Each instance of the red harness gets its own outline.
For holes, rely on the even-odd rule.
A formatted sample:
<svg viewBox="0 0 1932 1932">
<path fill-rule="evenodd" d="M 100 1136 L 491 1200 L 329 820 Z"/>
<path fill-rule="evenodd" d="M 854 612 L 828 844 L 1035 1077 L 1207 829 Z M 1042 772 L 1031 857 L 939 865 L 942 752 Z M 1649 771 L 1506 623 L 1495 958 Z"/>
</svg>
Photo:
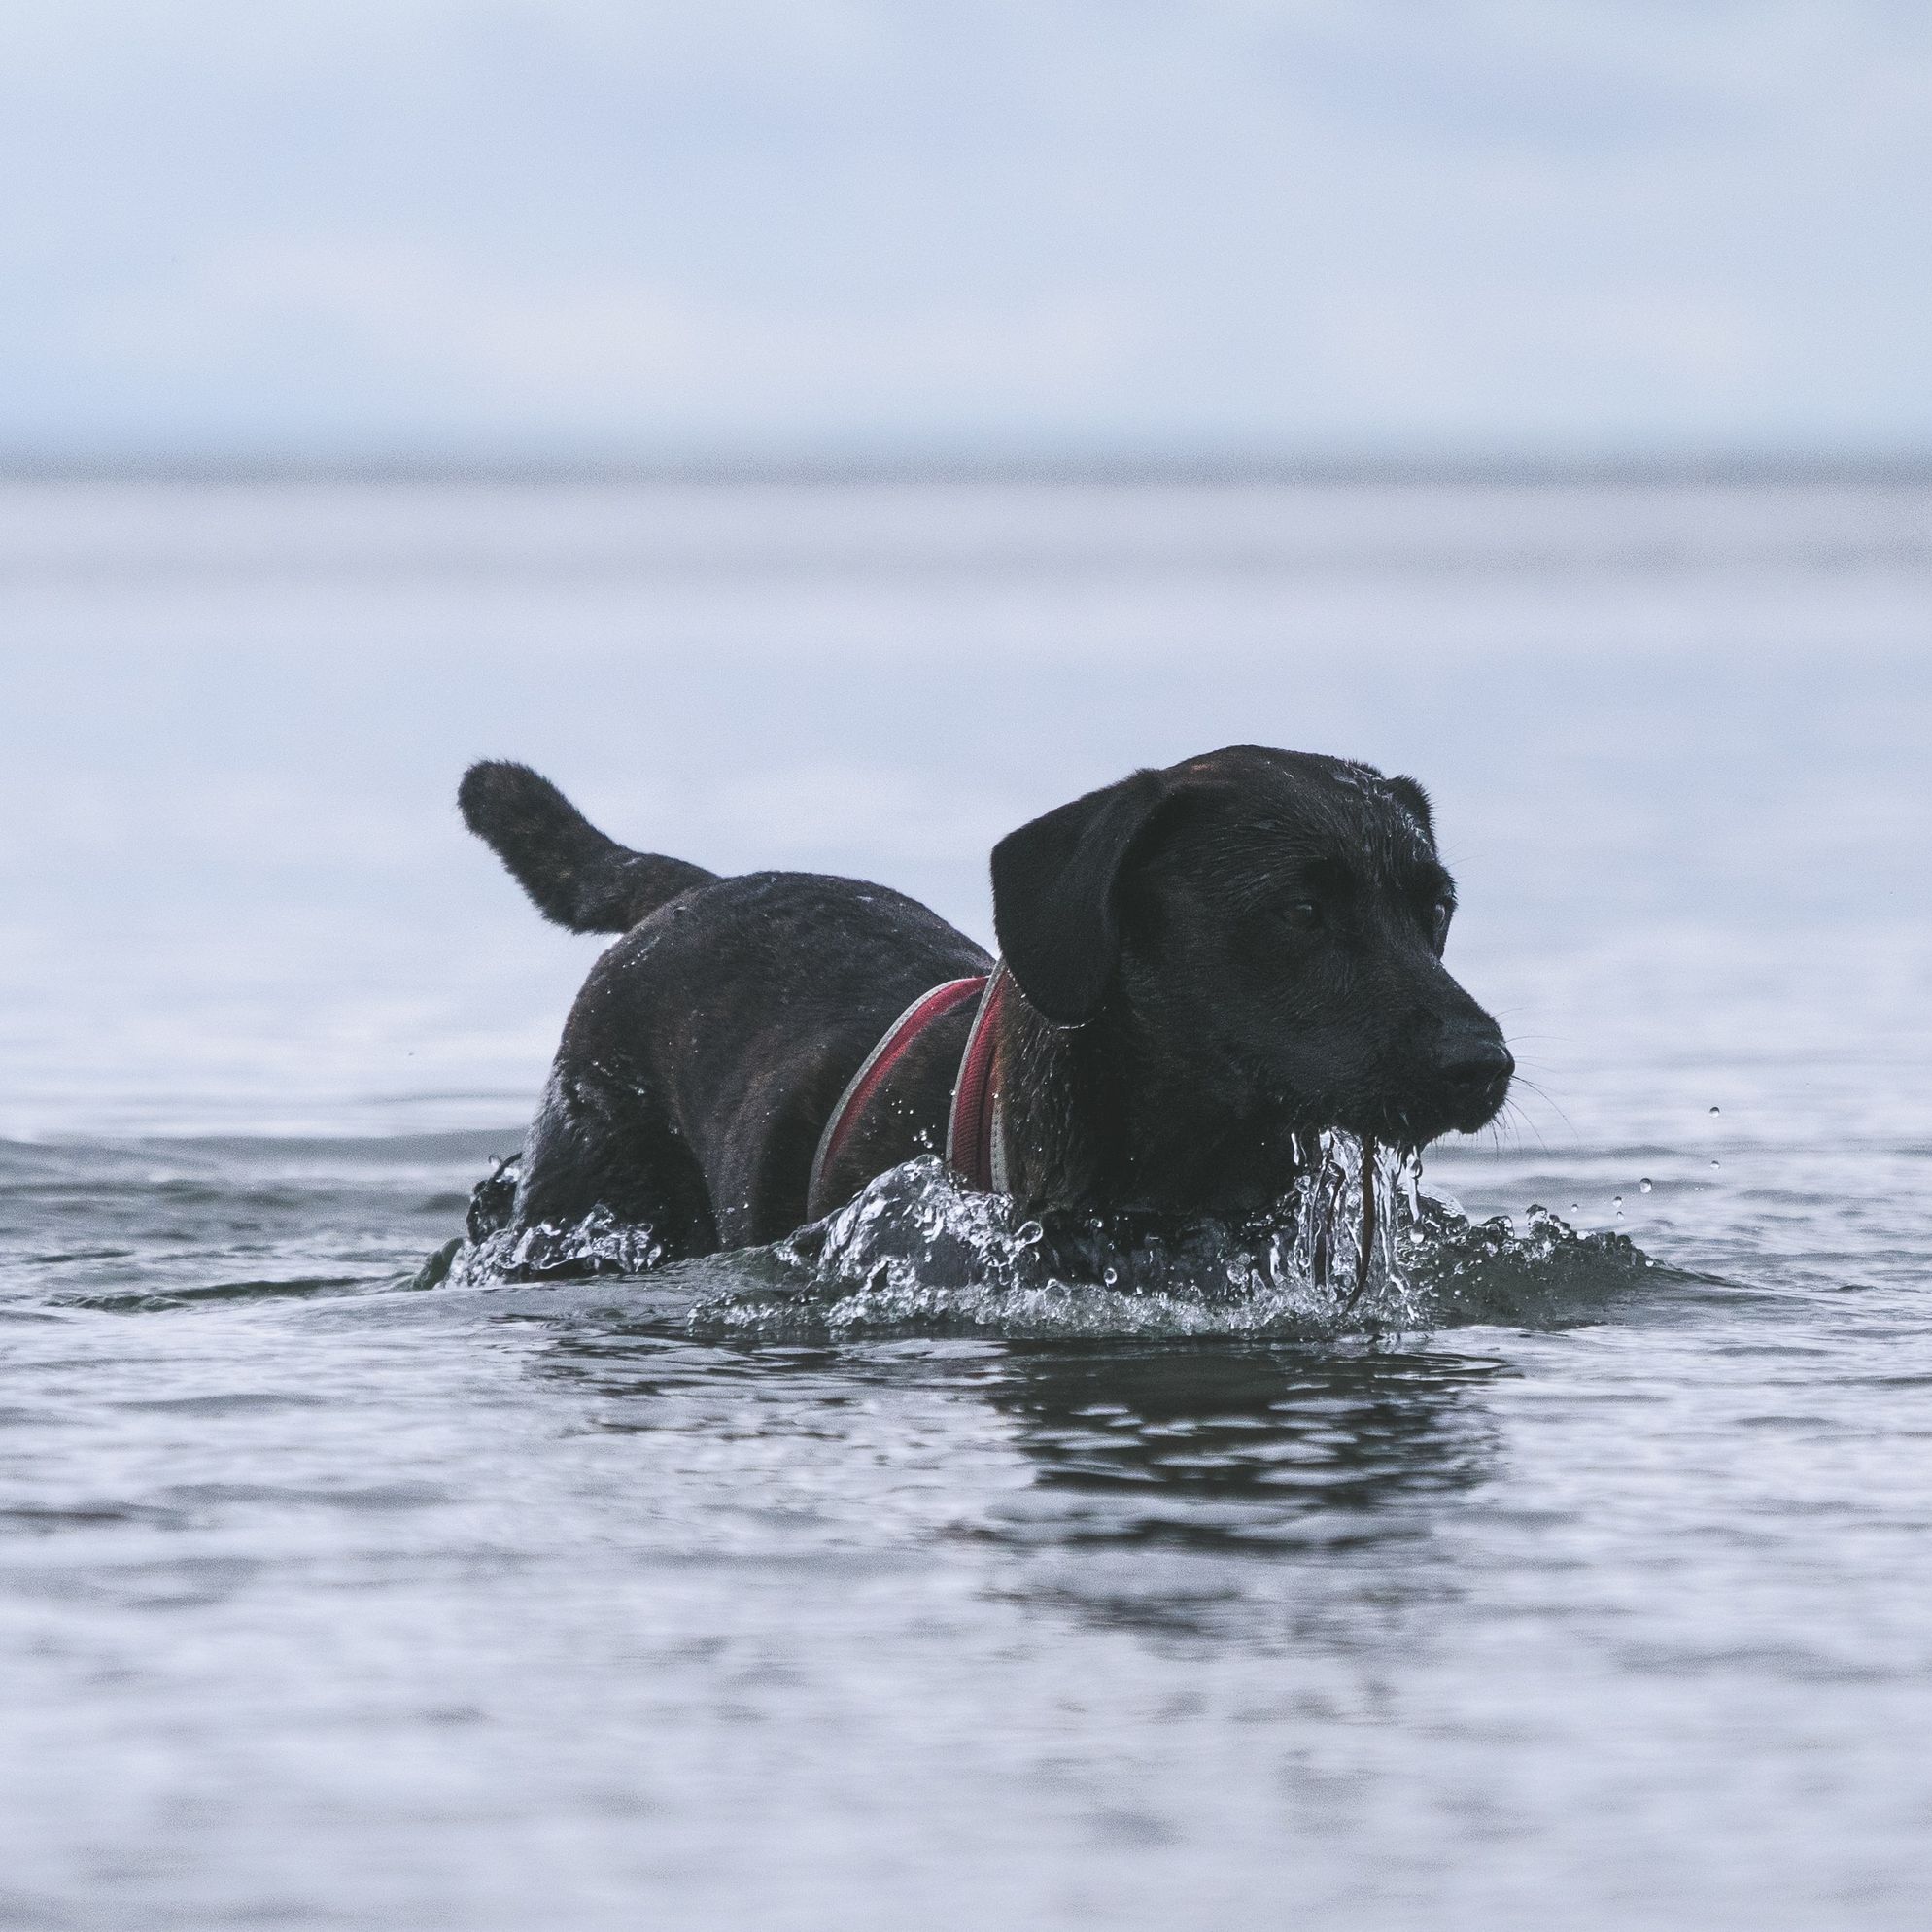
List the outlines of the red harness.
<svg viewBox="0 0 1932 1932">
<path fill-rule="evenodd" d="M 1010 980 L 1002 963 L 989 975 L 957 979 L 934 987 L 913 1003 L 878 1042 L 841 1096 L 821 1134 L 811 1170 L 808 1195 L 809 1211 L 818 1210 L 822 1179 L 843 1151 L 863 1113 L 899 1060 L 933 1022 L 977 998 L 979 1005 L 955 1079 L 948 1122 L 947 1164 L 966 1185 L 982 1191 L 1005 1191 L 1007 1175 L 994 1065 L 996 1022 Z"/>
</svg>

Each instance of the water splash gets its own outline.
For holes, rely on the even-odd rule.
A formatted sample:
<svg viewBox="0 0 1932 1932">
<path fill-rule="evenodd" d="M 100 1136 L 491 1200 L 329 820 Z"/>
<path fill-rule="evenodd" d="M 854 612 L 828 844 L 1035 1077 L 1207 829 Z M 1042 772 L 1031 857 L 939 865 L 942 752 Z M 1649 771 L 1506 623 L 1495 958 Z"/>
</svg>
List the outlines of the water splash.
<svg viewBox="0 0 1932 1932">
<path fill-rule="evenodd" d="M 575 1224 L 539 1223 L 523 1229 L 501 1227 L 456 1247 L 440 1279 L 455 1287 L 490 1286 L 501 1281 L 573 1277 L 595 1274 L 643 1274 L 661 1265 L 668 1256 L 664 1245 L 647 1225 L 620 1222 L 607 1208 L 599 1208 Z M 416 1278 L 420 1286 L 434 1286 L 435 1279 L 425 1279 L 435 1257 Z"/>
<path fill-rule="evenodd" d="M 1419 1160 L 1381 1150 L 1367 1156 L 1354 1137 L 1333 1132 L 1313 1143 L 1311 1165 L 1295 1192 L 1272 1211 L 1234 1222 L 1133 1215 L 1020 1217 L 1012 1200 L 962 1189 L 935 1158 L 916 1159 L 877 1178 L 849 1205 L 768 1251 L 774 1267 L 756 1289 L 713 1294 L 691 1311 L 693 1326 L 726 1332 L 778 1335 L 981 1334 L 1007 1337 L 1176 1337 L 1225 1335 L 1316 1340 L 1354 1336 L 1373 1341 L 1432 1326 L 1432 1289 L 1419 1263 L 1428 1250 Z M 1364 1216 L 1364 1170 L 1375 1207 Z"/>
<path fill-rule="evenodd" d="M 1625 1234 L 1614 1231 L 1581 1232 L 1541 1205 L 1532 1205 L 1521 1219 L 1501 1215 L 1474 1223 L 1452 1201 L 1423 1194 L 1406 1258 L 1411 1288 L 1433 1328 L 1491 1324 L 1529 1328 L 1558 1328 L 1597 1319 L 1640 1281 L 1696 1279 L 1659 1264 Z"/>
<path fill-rule="evenodd" d="M 1456 1204 L 1422 1191 L 1420 1161 L 1333 1131 L 1309 1142 L 1307 1169 L 1293 1194 L 1271 1210 L 1234 1221 L 1133 1214 L 1026 1214 L 1009 1197 L 965 1189 L 935 1156 L 920 1157 L 880 1175 L 846 1206 L 772 1246 L 713 1259 L 683 1322 L 694 1331 L 764 1339 L 835 1339 L 895 1335 L 1029 1338 L 1231 1336 L 1290 1340 L 1386 1340 L 1462 1323 L 1505 1322 L 1543 1327 L 1587 1318 L 1650 1261 L 1622 1234 L 1581 1234 L 1544 1208 L 1532 1208 L 1521 1226 L 1504 1217 L 1473 1224 Z M 459 1249 L 446 1278 L 460 1288 L 588 1274 L 646 1274 L 664 1262 L 664 1249 L 648 1229 L 621 1225 L 603 1210 L 577 1225 L 492 1231 Z"/>
</svg>

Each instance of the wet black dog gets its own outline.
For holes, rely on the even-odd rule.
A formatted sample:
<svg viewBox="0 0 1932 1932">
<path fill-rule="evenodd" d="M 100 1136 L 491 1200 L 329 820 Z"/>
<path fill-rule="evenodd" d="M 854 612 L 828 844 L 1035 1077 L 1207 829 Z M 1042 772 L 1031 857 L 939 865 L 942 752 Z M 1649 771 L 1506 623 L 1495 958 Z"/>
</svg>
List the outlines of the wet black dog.
<svg viewBox="0 0 1932 1932">
<path fill-rule="evenodd" d="M 1306 1135 L 1332 1126 L 1409 1148 L 1486 1124 L 1504 1102 L 1514 1064 L 1496 1024 L 1441 965 L 1455 890 L 1436 855 L 1429 800 L 1415 781 L 1324 756 L 1237 746 L 1130 777 L 1052 811 L 1004 838 L 991 854 L 995 927 L 1018 997 L 1001 1002 L 993 1040 L 1008 1190 L 1037 1207 L 1235 1216 L 1275 1203 L 1293 1187 Z M 687 862 L 626 850 L 593 828 L 551 784 L 521 765 L 484 762 L 464 777 L 461 811 L 548 917 L 575 931 L 623 933 L 594 968 L 570 1015 L 507 1212 L 518 1229 L 570 1225 L 597 1212 L 649 1228 L 669 1259 L 772 1240 L 850 1198 L 869 1179 L 918 1154 L 941 1152 L 972 1004 L 933 1022 L 895 1064 L 808 1199 L 819 1135 L 854 1073 L 908 1004 L 939 983 L 989 970 L 982 949 L 921 906 L 887 888 L 838 878 L 770 872 L 724 880 Z"/>
</svg>

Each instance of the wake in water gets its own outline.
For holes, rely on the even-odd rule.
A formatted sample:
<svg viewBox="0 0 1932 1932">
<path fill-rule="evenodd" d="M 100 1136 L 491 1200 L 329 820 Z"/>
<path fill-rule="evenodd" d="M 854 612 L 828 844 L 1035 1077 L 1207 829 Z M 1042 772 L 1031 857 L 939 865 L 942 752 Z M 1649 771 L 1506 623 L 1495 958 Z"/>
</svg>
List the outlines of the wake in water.
<svg viewBox="0 0 1932 1932">
<path fill-rule="evenodd" d="M 684 1319 L 693 1329 L 776 1339 L 897 1334 L 1057 1337 L 1235 1335 L 1286 1339 L 1384 1338 L 1474 1322 L 1550 1325 L 1579 1318 L 1654 1264 L 1624 1235 L 1579 1233 L 1544 1209 L 1532 1208 L 1521 1227 L 1504 1216 L 1474 1224 L 1453 1203 L 1422 1192 L 1420 1159 L 1378 1149 L 1368 1159 L 1353 1135 L 1325 1133 L 1298 1189 L 1271 1211 L 1236 1222 L 1119 1214 L 1027 1216 L 1010 1197 L 963 1189 L 935 1157 L 918 1158 L 879 1176 L 848 1205 L 773 1246 L 664 1270 L 704 1281 Z M 546 1273 L 640 1274 L 658 1267 L 663 1251 L 647 1232 L 596 1217 L 575 1227 L 495 1232 L 454 1247 L 446 1273 L 454 1285 L 488 1286 L 523 1275 L 535 1259 Z M 440 1255 L 421 1282 L 441 1279 Z"/>
</svg>

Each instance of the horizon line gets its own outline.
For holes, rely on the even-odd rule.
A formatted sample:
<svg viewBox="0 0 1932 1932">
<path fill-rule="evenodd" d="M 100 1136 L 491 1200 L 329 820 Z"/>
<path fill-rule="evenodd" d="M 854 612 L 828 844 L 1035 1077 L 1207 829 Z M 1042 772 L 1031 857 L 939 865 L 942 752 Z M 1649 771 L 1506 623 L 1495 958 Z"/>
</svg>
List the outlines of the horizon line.
<svg viewBox="0 0 1932 1932">
<path fill-rule="evenodd" d="M 1915 485 L 1932 484 L 1932 446 L 1879 449 L 1824 445 L 1542 451 L 1503 446 L 1344 451 L 1218 447 L 1092 449 L 1034 447 L 688 451 L 363 446 L 316 451 L 230 448 L 108 450 L 0 447 L 0 483 L 351 484 L 917 485 L 1003 484 L 1156 486 L 1413 484 L 1418 485 Z"/>
</svg>

